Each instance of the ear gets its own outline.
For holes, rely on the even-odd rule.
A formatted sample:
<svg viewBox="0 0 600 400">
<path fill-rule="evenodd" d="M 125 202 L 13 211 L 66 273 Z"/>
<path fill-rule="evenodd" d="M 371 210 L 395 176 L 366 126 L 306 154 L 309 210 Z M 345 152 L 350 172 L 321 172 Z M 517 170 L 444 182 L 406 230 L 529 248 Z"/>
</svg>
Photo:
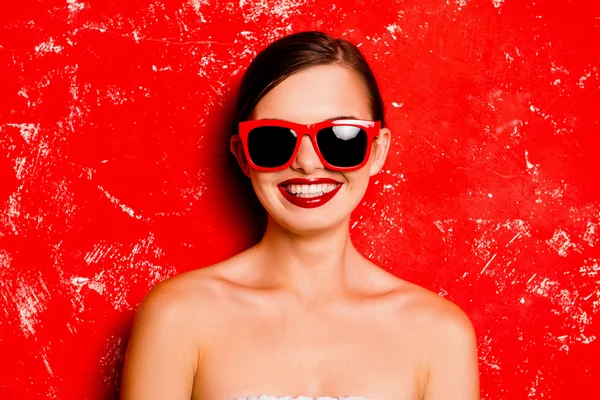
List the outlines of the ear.
<svg viewBox="0 0 600 400">
<path fill-rule="evenodd" d="M 242 170 L 246 176 L 250 177 L 250 168 L 245 155 L 243 147 L 240 137 L 236 134 L 231 137 L 230 142 L 230 150 L 235 157 Z"/>
<path fill-rule="evenodd" d="M 382 168 L 383 166 L 389 150 L 391 139 L 391 131 L 387 128 L 382 128 L 379 133 L 378 137 L 374 141 L 372 147 L 371 159 L 370 166 L 370 176 L 376 175 Z"/>
</svg>

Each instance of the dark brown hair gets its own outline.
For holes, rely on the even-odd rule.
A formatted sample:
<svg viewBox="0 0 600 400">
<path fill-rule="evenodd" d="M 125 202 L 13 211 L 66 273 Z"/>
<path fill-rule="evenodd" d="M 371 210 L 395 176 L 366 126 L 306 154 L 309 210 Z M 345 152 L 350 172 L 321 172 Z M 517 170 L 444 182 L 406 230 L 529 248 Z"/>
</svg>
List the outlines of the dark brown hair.
<svg viewBox="0 0 600 400">
<path fill-rule="evenodd" d="M 277 85 L 292 74 L 312 66 L 335 64 L 346 66 L 355 71 L 362 80 L 367 90 L 373 120 L 381 122 L 381 126 L 385 127 L 383 102 L 375 76 L 359 49 L 348 40 L 333 37 L 326 33 L 318 31 L 304 31 L 285 36 L 273 42 L 264 49 L 252 60 L 243 77 L 241 82 L 235 110 L 232 129 L 233 133 L 237 133 L 238 123 L 248 118 L 261 98 Z"/>
</svg>

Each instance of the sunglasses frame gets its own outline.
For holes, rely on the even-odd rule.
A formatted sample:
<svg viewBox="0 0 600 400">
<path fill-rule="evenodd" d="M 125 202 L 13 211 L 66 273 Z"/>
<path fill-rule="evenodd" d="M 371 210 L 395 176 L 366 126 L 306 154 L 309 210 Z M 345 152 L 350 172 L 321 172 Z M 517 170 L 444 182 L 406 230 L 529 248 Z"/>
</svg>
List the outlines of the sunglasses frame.
<svg viewBox="0 0 600 400">
<path fill-rule="evenodd" d="M 380 125 L 380 121 L 374 121 L 355 119 L 339 119 L 323 121 L 318 123 L 306 125 L 284 120 L 274 119 L 264 119 L 260 120 L 251 120 L 241 121 L 238 125 L 238 134 L 232 137 L 232 144 L 236 136 L 241 140 L 246 159 L 250 167 L 261 172 L 272 172 L 287 169 L 294 161 L 298 153 L 302 140 L 303 136 L 309 136 L 316 153 L 325 168 L 335 171 L 351 171 L 359 169 L 365 166 L 370 156 L 373 140 L 379 137 Z M 366 132 L 368 142 L 366 152 L 363 160 L 358 166 L 344 167 L 340 167 L 329 164 L 325 159 L 322 154 L 317 143 L 316 135 L 321 129 L 338 126 L 340 125 L 348 125 L 358 127 L 362 129 Z M 250 157 L 248 145 L 248 137 L 251 130 L 255 128 L 265 126 L 274 126 L 287 128 L 293 130 L 297 135 L 296 145 L 290 159 L 284 165 L 276 167 L 263 167 L 255 164 Z"/>
</svg>

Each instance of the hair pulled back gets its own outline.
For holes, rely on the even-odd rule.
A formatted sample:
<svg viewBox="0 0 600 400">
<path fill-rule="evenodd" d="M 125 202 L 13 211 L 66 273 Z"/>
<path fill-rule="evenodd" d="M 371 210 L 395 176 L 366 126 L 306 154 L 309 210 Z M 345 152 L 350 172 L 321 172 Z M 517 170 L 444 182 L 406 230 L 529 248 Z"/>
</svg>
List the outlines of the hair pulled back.
<svg viewBox="0 0 600 400">
<path fill-rule="evenodd" d="M 261 98 L 277 85 L 292 74 L 313 66 L 335 64 L 345 66 L 355 71 L 362 80 L 366 87 L 369 99 L 369 104 L 373 120 L 381 122 L 381 126 L 385 127 L 383 100 L 375 76 L 359 49 L 348 40 L 333 37 L 326 33 L 318 31 L 304 31 L 285 36 L 273 42 L 264 49 L 253 59 L 242 78 L 236 105 L 232 129 L 234 134 L 238 132 L 238 123 L 247 120 Z"/>
</svg>

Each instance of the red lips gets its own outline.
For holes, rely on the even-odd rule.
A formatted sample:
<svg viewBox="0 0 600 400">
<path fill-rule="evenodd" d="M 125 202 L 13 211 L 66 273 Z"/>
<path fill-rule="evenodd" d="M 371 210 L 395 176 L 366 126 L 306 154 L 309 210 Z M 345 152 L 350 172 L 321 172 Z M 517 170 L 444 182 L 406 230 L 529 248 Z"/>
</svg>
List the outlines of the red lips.
<svg viewBox="0 0 600 400">
<path fill-rule="evenodd" d="M 299 207 L 306 208 L 315 208 L 323 205 L 330 201 L 341 188 L 342 186 L 341 182 L 330 178 L 294 178 L 281 182 L 278 187 L 283 196 L 291 203 Z M 296 196 L 286 191 L 283 186 L 292 184 L 297 185 L 331 184 L 332 183 L 337 184 L 336 188 L 331 191 L 320 196 L 312 197 L 308 198 Z"/>
</svg>

